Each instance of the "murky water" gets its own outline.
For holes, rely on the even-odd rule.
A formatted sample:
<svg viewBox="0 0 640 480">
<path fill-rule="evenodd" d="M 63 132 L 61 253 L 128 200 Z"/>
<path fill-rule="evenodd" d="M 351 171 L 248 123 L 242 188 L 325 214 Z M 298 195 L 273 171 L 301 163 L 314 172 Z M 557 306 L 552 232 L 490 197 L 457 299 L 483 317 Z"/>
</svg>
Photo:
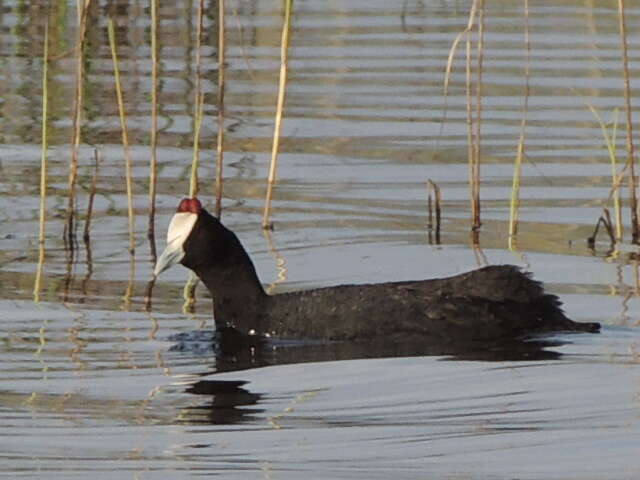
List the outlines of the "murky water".
<svg viewBox="0 0 640 480">
<path fill-rule="evenodd" d="M 220 359 L 209 347 L 210 302 L 199 288 L 195 313 L 181 313 L 185 269 L 170 269 L 154 288 L 151 313 L 143 308 L 153 260 L 146 235 L 150 113 L 150 16 L 148 3 L 91 2 L 87 32 L 85 102 L 78 182 L 79 244 L 72 256 L 62 241 L 74 95 L 75 4 L 62 1 L 50 4 L 50 174 L 43 276 L 36 293 L 42 49 L 46 9 L 38 3 L 5 2 L 0 9 L 0 216 L 0 369 L 0 473 L 15 478 L 186 478 L 215 475 L 225 478 L 424 478 L 629 479 L 638 477 L 640 310 L 638 250 L 628 245 L 611 255 L 603 236 L 592 252 L 585 244 L 610 192 L 610 167 L 599 124 L 586 106 L 591 103 L 608 122 L 624 104 L 615 2 L 530 2 L 531 79 L 518 251 L 508 251 L 506 238 L 511 179 L 522 117 L 525 59 L 521 2 L 487 2 L 482 134 L 483 222 L 480 252 L 470 248 L 463 45 L 457 55 L 444 120 L 443 76 L 450 45 L 468 21 L 468 1 L 434 1 L 300 2 L 295 5 L 288 89 L 271 239 L 264 238 L 260 225 L 276 98 L 282 2 L 227 2 L 228 54 L 224 221 L 237 232 L 254 259 L 263 282 L 281 290 L 345 283 L 414 279 L 458 273 L 482 263 L 515 263 L 529 269 L 561 297 L 573 319 L 606 323 L 601 335 L 553 337 L 553 345 L 523 360 L 500 360 L 475 353 L 463 359 L 333 346 L 279 344 L 255 358 Z M 177 201 L 187 193 L 193 138 L 196 1 L 161 6 L 160 39 L 158 246 Z M 200 178 L 202 198 L 212 199 L 216 118 L 216 3 L 206 3 L 201 69 L 205 96 Z M 136 226 L 135 264 L 129 258 L 122 149 L 106 25 L 107 14 L 115 14 L 134 169 Z M 434 245 L 426 231 L 426 180 L 438 182 L 444 198 L 442 242 Z M 90 244 L 81 241 L 92 175 L 94 146 L 101 152 Z M 627 6 L 632 80 L 637 76 L 640 8 Z M 622 125 L 617 136 L 622 159 L 624 139 Z"/>
</svg>

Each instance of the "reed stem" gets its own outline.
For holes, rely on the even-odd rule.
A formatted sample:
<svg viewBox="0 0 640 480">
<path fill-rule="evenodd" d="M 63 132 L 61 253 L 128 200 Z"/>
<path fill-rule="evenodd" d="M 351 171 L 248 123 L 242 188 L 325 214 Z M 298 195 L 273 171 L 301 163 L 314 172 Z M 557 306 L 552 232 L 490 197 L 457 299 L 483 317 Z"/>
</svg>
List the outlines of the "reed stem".
<svg viewBox="0 0 640 480">
<path fill-rule="evenodd" d="M 198 1 L 197 21 L 196 44 L 196 58 L 195 89 L 194 132 L 192 166 L 190 179 L 189 196 L 193 198 L 198 195 L 198 174 L 200 151 L 199 152 L 200 142 L 200 135 L 204 103 L 204 96 L 201 90 L 201 47 L 204 0 Z"/>
<path fill-rule="evenodd" d="M 132 256 L 135 252 L 134 215 L 133 209 L 132 186 L 132 174 L 131 170 L 132 166 L 126 121 L 126 115 L 123 98 L 117 53 L 115 39 L 115 32 L 112 18 L 108 18 L 108 33 L 113 64 L 114 71 L 116 92 L 121 128 L 122 140 L 125 159 L 125 178 L 128 209 L 129 245 L 129 251 Z"/>
<path fill-rule="evenodd" d="M 285 9 L 283 27 L 281 39 L 281 54 L 279 83 L 272 150 L 267 185 L 262 225 L 263 229 L 272 229 L 272 223 L 270 222 L 271 206 L 274 184 L 276 180 L 276 175 L 282 119 L 282 114 L 284 106 L 288 67 L 288 55 L 289 37 L 291 22 L 291 16 L 293 0 L 285 0 Z"/>
<path fill-rule="evenodd" d="M 189 191 L 189 196 L 192 198 L 198 195 L 199 188 L 198 183 L 198 172 L 200 156 L 200 136 L 204 105 L 204 96 L 201 85 L 201 49 L 203 20 L 204 0 L 198 1 L 196 40 L 196 54 L 195 93 L 194 127 L 193 148 L 193 152 Z M 183 313 L 189 313 L 194 311 L 195 303 L 195 292 L 198 282 L 198 277 L 190 270 L 188 279 L 183 290 L 183 297 L 184 301 L 183 308 Z"/>
<path fill-rule="evenodd" d="M 609 133 L 607 125 L 593 105 L 586 104 L 596 118 L 600 126 L 606 144 L 611 165 L 612 184 L 612 188 L 609 195 L 609 199 L 613 199 L 614 208 L 615 230 L 615 242 L 621 242 L 623 238 L 623 227 L 621 205 L 620 186 L 624 178 L 624 169 L 619 175 L 617 171 L 617 138 L 618 116 L 618 109 L 614 110 L 614 118 L 611 135 Z"/>
<path fill-rule="evenodd" d="M 628 65 L 628 57 L 627 38 L 625 18 L 625 5 L 624 0 L 618 0 L 619 26 L 622 52 L 624 87 L 624 94 L 626 117 L 626 129 L 627 137 L 626 142 L 627 154 L 629 199 L 631 222 L 632 244 L 640 244 L 640 227 L 638 221 L 638 201 L 636 193 L 635 159 L 631 102 L 631 96 L 630 77 Z"/>
<path fill-rule="evenodd" d="M 452 43 L 450 48 L 445 70 L 445 76 L 443 84 L 444 90 L 443 94 L 444 98 L 444 106 L 443 117 L 440 128 L 439 136 L 441 136 L 443 131 L 444 125 L 446 122 L 448 107 L 448 91 L 454 58 L 458 45 L 464 36 L 469 34 L 473 27 L 475 19 L 477 7 L 477 3 L 475 0 L 472 4 L 467 25 L 463 31 L 459 32 Z"/>
<path fill-rule="evenodd" d="M 465 82 L 467 119 L 467 133 L 468 173 L 469 189 L 470 195 L 472 218 L 474 217 L 475 209 L 474 200 L 475 194 L 473 179 L 474 178 L 475 130 L 473 124 L 474 120 L 473 115 L 471 89 L 471 31 L 467 32 L 466 43 Z"/>
<path fill-rule="evenodd" d="M 75 232 L 75 227 L 74 223 L 76 199 L 75 198 L 75 191 L 77 179 L 78 158 L 79 154 L 79 147 L 81 139 L 81 123 L 83 96 L 83 70 L 84 56 L 83 54 L 87 14 L 90 0 L 77 0 L 78 31 L 76 41 L 76 65 L 75 94 L 73 120 L 72 149 L 69 169 L 68 186 L 68 202 L 64 232 L 64 238 L 70 250 L 74 250 Z"/>
<path fill-rule="evenodd" d="M 48 150 L 48 133 L 47 129 L 48 107 L 48 31 L 49 25 L 48 20 L 45 26 L 43 60 L 42 85 L 42 108 L 41 131 L 41 159 L 40 192 L 39 238 L 39 244 L 45 244 L 45 216 L 47 189 Z"/>
<path fill-rule="evenodd" d="M 482 81 L 483 59 L 484 37 L 484 16 L 485 12 L 484 5 L 484 0 L 479 0 L 479 13 L 478 30 L 476 78 L 476 109 L 475 128 L 472 170 L 472 209 L 473 217 L 472 230 L 476 231 L 480 229 L 481 225 L 480 214 L 480 165 L 481 143 L 482 92 Z"/>
<path fill-rule="evenodd" d="M 95 163 L 94 168 L 94 175 L 93 173 L 90 189 L 87 209 L 87 213 L 84 230 L 83 237 L 84 243 L 90 243 L 90 229 L 93 211 L 94 200 L 96 192 L 97 180 L 99 169 L 100 158 L 100 154 L 97 148 L 94 152 L 94 159 Z"/>
<path fill-rule="evenodd" d="M 47 129 L 48 107 L 48 63 L 49 59 L 48 50 L 48 33 L 49 23 L 47 18 L 45 26 L 43 53 L 42 90 L 41 149 L 40 195 L 39 222 L 39 248 L 38 263 L 33 293 L 35 302 L 39 302 L 41 285 L 45 256 L 45 222 L 47 190 L 48 152 L 48 133 Z"/>
<path fill-rule="evenodd" d="M 427 193 L 428 215 L 427 226 L 429 237 L 429 241 L 431 244 L 431 233 L 435 228 L 435 243 L 440 244 L 441 218 L 441 192 L 439 186 L 430 179 L 427 182 Z M 432 199 L 431 192 L 433 192 L 433 201 Z M 434 219 L 434 210 L 435 212 L 435 222 Z"/>
<path fill-rule="evenodd" d="M 530 90 L 531 52 L 529 25 L 529 4 L 528 0 L 524 0 L 524 33 L 525 55 L 525 74 L 524 97 L 523 109 L 520 128 L 520 134 L 514 168 L 510 206 L 509 235 L 509 248 L 513 250 L 515 238 L 518 232 L 519 211 L 520 201 L 520 184 L 522 164 L 525 154 L 526 129 L 527 125 L 528 109 Z"/>
<path fill-rule="evenodd" d="M 157 143 L 158 121 L 158 42 L 158 0 L 150 0 L 151 6 L 151 56 L 152 64 L 151 79 L 152 83 L 151 88 L 151 121 L 150 144 L 151 155 L 150 159 L 149 182 L 149 209 L 148 230 L 147 235 L 150 243 L 151 257 L 152 264 L 156 262 L 157 256 L 155 240 L 155 219 L 156 199 L 157 177 Z"/>
<path fill-rule="evenodd" d="M 217 99 L 218 109 L 216 173 L 215 184 L 215 215 L 221 219 L 222 204 L 223 176 L 224 144 L 224 113 L 225 75 L 225 7 L 224 0 L 218 0 L 218 92 Z"/>
</svg>

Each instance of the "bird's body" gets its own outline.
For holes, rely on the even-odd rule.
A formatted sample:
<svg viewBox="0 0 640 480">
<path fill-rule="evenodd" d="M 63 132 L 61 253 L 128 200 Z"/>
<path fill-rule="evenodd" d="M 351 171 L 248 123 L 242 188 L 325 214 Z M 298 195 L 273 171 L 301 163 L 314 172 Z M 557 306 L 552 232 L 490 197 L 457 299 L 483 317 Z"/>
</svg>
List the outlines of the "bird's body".
<svg viewBox="0 0 640 480">
<path fill-rule="evenodd" d="M 376 339 L 440 342 L 496 341 L 555 331 L 597 332 L 600 324 L 574 322 L 564 315 L 557 297 L 544 292 L 542 285 L 515 266 L 507 265 L 490 266 L 451 277 L 438 279 L 361 285 L 345 285 L 271 295 L 265 293 L 249 256 L 234 233 L 203 209 L 197 199 L 184 199 L 169 229 L 168 246 L 156 265 L 156 275 L 172 264 L 179 262 L 194 271 L 207 287 L 213 298 L 215 320 L 218 328 L 232 328 L 244 334 L 274 335 L 283 338 L 296 338 L 338 341 L 370 341 Z"/>
<path fill-rule="evenodd" d="M 513 266 L 501 265 L 487 267 L 451 277 L 438 279 L 361 285 L 346 285 L 273 295 L 265 298 L 264 325 L 279 336 L 337 340 L 370 340 L 376 338 L 385 338 L 399 340 L 419 337 L 446 342 L 457 341 L 480 341 L 519 337 L 550 331 L 594 331 L 595 325 L 572 322 L 560 311 L 558 297 L 544 293 L 542 286 Z"/>
</svg>

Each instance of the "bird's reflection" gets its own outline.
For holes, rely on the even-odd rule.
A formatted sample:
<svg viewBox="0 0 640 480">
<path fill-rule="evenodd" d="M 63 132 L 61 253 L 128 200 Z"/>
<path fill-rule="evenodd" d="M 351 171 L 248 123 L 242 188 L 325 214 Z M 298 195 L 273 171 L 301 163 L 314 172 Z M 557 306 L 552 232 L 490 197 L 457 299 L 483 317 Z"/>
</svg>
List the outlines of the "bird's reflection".
<svg viewBox="0 0 640 480">
<path fill-rule="evenodd" d="M 210 371 L 201 373 L 203 377 L 217 373 L 245 370 L 258 367 L 299 363 L 372 358 L 422 356 L 438 356 L 445 360 L 484 361 L 528 361 L 555 360 L 561 357 L 560 353 L 550 349 L 568 343 L 549 339 L 507 340 L 490 343 L 458 342 L 431 344 L 421 341 L 396 343 L 379 341 L 369 342 L 309 342 L 276 340 L 244 335 L 232 328 L 227 327 L 216 332 L 201 332 L 188 338 L 176 336 L 177 343 L 174 350 L 202 352 L 202 342 L 206 342 L 210 354 L 214 356 L 215 363 Z M 249 391 L 246 386 L 247 382 L 240 380 L 229 381 L 202 379 L 188 386 L 185 391 L 191 394 L 210 397 L 208 401 L 199 406 L 187 408 L 180 416 L 182 422 L 193 424 L 237 424 L 249 421 L 264 410 L 257 407 L 263 395 Z"/>
<path fill-rule="evenodd" d="M 248 392 L 243 386 L 248 382 L 242 381 L 210 380 L 203 380 L 190 385 L 185 391 L 190 394 L 208 396 L 210 400 L 200 405 L 189 408 L 183 411 L 180 417 L 183 423 L 194 424 L 226 425 L 239 424 L 247 421 L 264 410 L 250 407 L 258 404 L 262 394 Z"/>
</svg>

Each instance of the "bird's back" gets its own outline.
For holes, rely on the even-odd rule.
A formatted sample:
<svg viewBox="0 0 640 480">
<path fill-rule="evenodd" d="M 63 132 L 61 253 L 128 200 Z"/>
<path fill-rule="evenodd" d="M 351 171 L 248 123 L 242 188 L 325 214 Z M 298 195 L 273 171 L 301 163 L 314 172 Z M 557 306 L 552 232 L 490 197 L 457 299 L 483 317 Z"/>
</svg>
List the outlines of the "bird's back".
<svg viewBox="0 0 640 480">
<path fill-rule="evenodd" d="M 439 279 L 362 285 L 347 285 L 281 294 L 270 297 L 269 324 L 277 335 L 284 337 L 297 337 L 333 340 L 364 340 L 378 338 L 398 339 L 429 338 L 444 342 L 455 341 L 480 341 L 519 337 L 547 331 L 597 331 L 597 324 L 584 324 L 572 322 L 563 314 L 557 297 L 544 293 L 542 286 L 514 266 L 502 265 L 487 267 L 451 277 Z"/>
</svg>

